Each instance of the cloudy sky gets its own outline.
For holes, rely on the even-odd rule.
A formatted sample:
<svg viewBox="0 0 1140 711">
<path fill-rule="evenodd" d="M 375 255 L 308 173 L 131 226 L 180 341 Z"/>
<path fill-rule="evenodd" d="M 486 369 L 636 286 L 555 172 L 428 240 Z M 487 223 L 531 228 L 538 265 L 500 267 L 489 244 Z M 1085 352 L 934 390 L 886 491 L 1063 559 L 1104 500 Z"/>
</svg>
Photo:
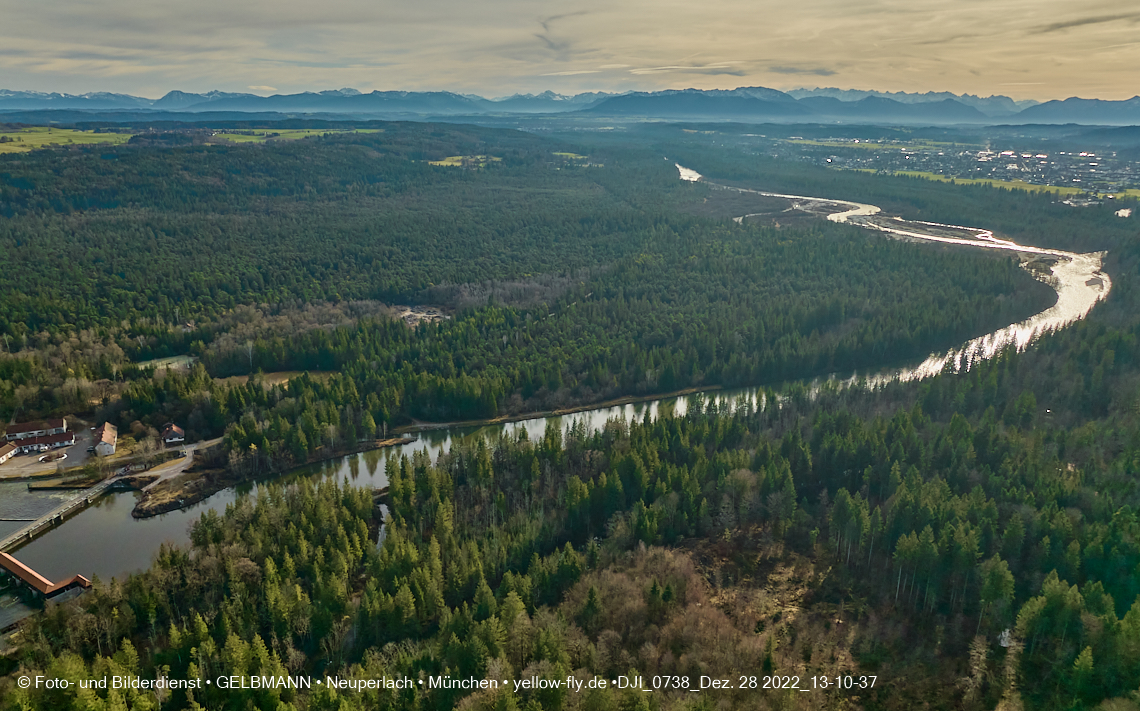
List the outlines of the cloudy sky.
<svg viewBox="0 0 1140 711">
<path fill-rule="evenodd" d="M 360 89 L 448 90 L 494 96 L 549 89 L 562 92 L 635 89 L 829 86 L 896 91 L 945 91 L 1042 99 L 1073 97 L 1124 99 L 1140 92 L 1140 10 L 1135 3 L 1105 0 L 877 0 L 567 0 L 558 3 L 523 0 L 192 0 L 0 0 L 0 88 L 66 92 L 115 91 L 157 98 L 170 89 L 286 93 L 348 86 Z"/>
</svg>

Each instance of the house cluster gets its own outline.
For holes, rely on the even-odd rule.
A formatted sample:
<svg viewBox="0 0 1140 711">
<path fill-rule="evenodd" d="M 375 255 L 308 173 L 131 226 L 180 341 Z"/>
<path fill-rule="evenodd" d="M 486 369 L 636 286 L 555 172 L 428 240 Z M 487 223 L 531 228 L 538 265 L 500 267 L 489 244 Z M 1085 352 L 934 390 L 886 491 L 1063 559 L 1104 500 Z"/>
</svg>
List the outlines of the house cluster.
<svg viewBox="0 0 1140 711">
<path fill-rule="evenodd" d="M 8 426 L 4 435 L 5 444 L 0 446 L 0 464 L 16 454 L 46 451 L 75 444 L 75 433 L 68 430 L 66 419 L 62 418 L 38 422 L 16 423 Z"/>
<path fill-rule="evenodd" d="M 76 443 L 75 432 L 68 429 L 66 420 L 62 418 L 45 421 L 10 424 L 0 438 L 0 465 L 17 454 L 46 452 L 52 449 L 71 446 Z M 118 441 L 117 426 L 107 422 L 94 430 L 93 445 L 88 451 L 102 457 L 110 456 L 116 452 Z M 161 437 L 165 446 L 181 446 L 185 441 L 185 431 L 176 424 L 169 423 L 163 426 Z"/>
</svg>

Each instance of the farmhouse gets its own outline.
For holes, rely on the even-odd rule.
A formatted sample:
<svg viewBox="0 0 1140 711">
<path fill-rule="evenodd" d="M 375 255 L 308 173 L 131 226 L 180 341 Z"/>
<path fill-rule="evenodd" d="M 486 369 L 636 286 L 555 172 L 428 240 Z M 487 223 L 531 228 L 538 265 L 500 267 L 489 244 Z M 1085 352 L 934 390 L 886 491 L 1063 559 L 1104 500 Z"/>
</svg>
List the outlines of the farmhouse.
<svg viewBox="0 0 1140 711">
<path fill-rule="evenodd" d="M 0 446 L 0 464 L 2 464 L 17 453 L 17 447 L 10 443 Z"/>
<path fill-rule="evenodd" d="M 185 443 L 185 434 L 182 428 L 172 423 L 168 423 L 163 429 L 161 436 L 165 445 L 168 446 Z"/>
<path fill-rule="evenodd" d="M 5 432 L 6 441 L 14 441 L 51 435 L 62 434 L 67 431 L 67 424 L 64 418 L 45 421 L 20 423 L 16 423 L 8 426 Z"/>
<path fill-rule="evenodd" d="M 95 452 L 100 456 L 108 456 L 112 454 L 116 451 L 117 441 L 117 427 L 110 423 L 105 423 L 95 431 Z"/>
</svg>

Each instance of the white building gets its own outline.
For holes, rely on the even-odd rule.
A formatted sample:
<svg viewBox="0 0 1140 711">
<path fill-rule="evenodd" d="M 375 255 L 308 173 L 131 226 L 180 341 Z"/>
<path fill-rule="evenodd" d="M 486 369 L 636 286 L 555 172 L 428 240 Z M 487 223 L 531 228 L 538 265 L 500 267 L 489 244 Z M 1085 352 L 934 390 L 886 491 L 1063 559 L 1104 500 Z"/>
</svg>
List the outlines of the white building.
<svg viewBox="0 0 1140 711">
<path fill-rule="evenodd" d="M 75 432 L 65 432 L 54 434 L 17 440 L 12 443 L 20 453 L 31 453 L 45 451 L 75 445 Z"/>
<path fill-rule="evenodd" d="M 95 433 L 95 452 L 100 456 L 108 456 L 112 454 L 116 451 L 117 441 L 117 427 L 109 423 L 104 423 Z"/>
</svg>

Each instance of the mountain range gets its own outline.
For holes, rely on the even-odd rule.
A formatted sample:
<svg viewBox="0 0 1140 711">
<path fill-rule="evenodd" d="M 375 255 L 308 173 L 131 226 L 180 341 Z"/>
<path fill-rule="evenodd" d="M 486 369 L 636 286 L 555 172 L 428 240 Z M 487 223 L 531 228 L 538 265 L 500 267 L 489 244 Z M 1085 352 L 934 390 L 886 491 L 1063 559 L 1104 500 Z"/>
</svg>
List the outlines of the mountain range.
<svg viewBox="0 0 1140 711">
<path fill-rule="evenodd" d="M 930 103 L 951 100 L 973 107 L 990 117 L 1012 116 L 1024 109 L 1041 103 L 1034 100 L 1026 100 L 1016 101 L 1007 96 L 999 95 L 984 97 L 968 94 L 955 94 L 948 92 L 926 92 L 922 93 L 869 91 L 865 90 L 847 90 L 835 88 L 794 89 L 786 93 L 797 99 L 809 97 L 828 97 L 850 102 L 854 102 L 867 98 L 877 98 L 888 99 L 906 104 Z"/>
<path fill-rule="evenodd" d="M 743 87 L 731 90 L 704 90 L 690 89 L 614 94 L 599 92 L 565 95 L 548 91 L 538 94 L 520 94 L 492 99 L 444 91 L 433 92 L 377 91 L 362 93 L 352 88 L 267 96 L 216 91 L 201 93 L 173 91 L 156 100 L 123 94 L 95 92 L 76 95 L 27 91 L 0 90 L 0 114 L 41 111 L 130 112 L 143 120 L 162 114 L 270 113 L 288 115 L 339 115 L 357 118 L 470 116 L 504 114 L 572 114 L 583 117 L 609 117 L 748 121 L 866 123 L 925 125 L 985 124 L 1039 124 L 1140 125 L 1140 96 L 1124 101 L 1073 98 L 1043 102 L 1019 102 L 1005 96 L 956 95 L 944 92 L 898 93 L 827 89 L 802 89 L 785 92 L 763 87 Z"/>
<path fill-rule="evenodd" d="M 122 94 L 103 93 L 69 94 L 0 90 L 0 112 L 48 110 L 134 110 L 173 111 L 197 113 L 226 111 L 257 112 L 378 114 L 419 114 L 442 115 L 499 113 L 558 113 L 577 110 L 590 106 L 612 95 L 605 93 L 588 93 L 566 96 L 547 91 L 540 94 L 521 94 L 490 100 L 478 96 L 444 92 L 374 91 L 366 94 L 350 88 L 267 96 L 216 91 L 193 93 L 173 91 L 156 100 Z"/>
</svg>

